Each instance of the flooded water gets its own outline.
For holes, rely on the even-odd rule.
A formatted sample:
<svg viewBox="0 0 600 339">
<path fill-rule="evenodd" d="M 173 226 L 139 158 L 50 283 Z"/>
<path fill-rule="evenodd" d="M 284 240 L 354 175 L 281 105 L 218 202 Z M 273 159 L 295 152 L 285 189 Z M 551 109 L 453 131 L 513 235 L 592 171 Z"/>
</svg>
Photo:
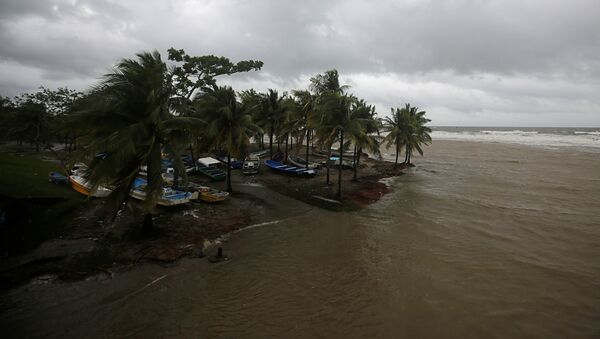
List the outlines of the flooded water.
<svg viewBox="0 0 600 339">
<path fill-rule="evenodd" d="M 519 145 L 439 140 L 426 150 L 426 157 L 414 159 L 419 166 L 389 183 L 395 190 L 367 209 L 356 213 L 335 213 L 314 209 L 282 221 L 234 234 L 224 247 L 231 260 L 212 265 L 201 259 L 186 259 L 171 267 L 146 265 L 105 280 L 91 280 L 74 283 L 33 283 L 1 294 L 0 305 L 2 333 L 33 337 L 327 337 L 442 337 L 446 338 L 513 337 L 600 337 L 600 154 L 583 150 L 534 148 Z"/>
</svg>

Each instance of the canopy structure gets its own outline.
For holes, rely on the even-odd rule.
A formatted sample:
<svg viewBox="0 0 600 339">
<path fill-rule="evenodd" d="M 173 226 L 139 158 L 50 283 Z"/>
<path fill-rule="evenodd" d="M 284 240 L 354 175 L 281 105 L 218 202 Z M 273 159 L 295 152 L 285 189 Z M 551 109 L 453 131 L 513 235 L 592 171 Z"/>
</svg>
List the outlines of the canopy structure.
<svg viewBox="0 0 600 339">
<path fill-rule="evenodd" d="M 211 157 L 206 157 L 198 159 L 198 163 L 203 166 L 208 167 L 212 167 L 217 166 L 222 163 L 218 160 Z"/>
</svg>

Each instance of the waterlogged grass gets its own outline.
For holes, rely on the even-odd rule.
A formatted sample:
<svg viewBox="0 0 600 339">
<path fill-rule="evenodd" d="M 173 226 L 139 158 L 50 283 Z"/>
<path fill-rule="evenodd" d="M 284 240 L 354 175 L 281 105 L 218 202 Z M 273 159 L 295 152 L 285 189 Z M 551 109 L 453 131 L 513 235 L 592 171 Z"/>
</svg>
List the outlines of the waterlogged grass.
<svg viewBox="0 0 600 339">
<path fill-rule="evenodd" d="M 18 199 L 37 198 L 60 198 L 81 200 L 83 196 L 76 192 L 68 185 L 57 185 L 48 181 L 48 173 L 52 171 L 58 172 L 62 172 L 58 163 L 50 160 L 52 155 L 41 153 L 39 154 L 0 154 L 0 195 Z"/>
</svg>

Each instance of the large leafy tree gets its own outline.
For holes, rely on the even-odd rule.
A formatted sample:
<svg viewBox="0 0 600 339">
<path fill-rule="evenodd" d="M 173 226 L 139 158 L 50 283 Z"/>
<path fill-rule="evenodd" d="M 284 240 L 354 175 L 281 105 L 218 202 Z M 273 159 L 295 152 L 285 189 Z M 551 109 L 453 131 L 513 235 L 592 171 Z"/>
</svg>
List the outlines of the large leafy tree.
<svg viewBox="0 0 600 339">
<path fill-rule="evenodd" d="M 235 91 L 230 87 L 215 87 L 198 94 L 195 99 L 198 114 L 207 122 L 204 132 L 209 140 L 211 140 L 211 148 L 220 145 L 227 153 L 227 191 L 232 192 L 231 175 L 231 155 L 244 155 L 246 151 L 250 139 L 256 132 L 260 132 L 260 128 L 252 121 L 251 107 L 244 105 L 238 101 Z"/>
<path fill-rule="evenodd" d="M 27 141 L 35 146 L 36 153 L 40 151 L 40 146 L 48 144 L 51 116 L 44 105 L 29 100 L 27 101 L 21 101 L 15 109 L 12 126 L 9 130 L 9 136 L 17 139 L 20 143 L 23 141 Z"/>
<path fill-rule="evenodd" d="M 253 60 L 245 60 L 234 63 L 227 58 L 220 56 L 209 55 L 201 56 L 190 56 L 182 49 L 169 48 L 168 53 L 168 59 L 178 63 L 172 70 L 171 74 L 174 86 L 174 95 L 189 100 L 193 97 L 194 93 L 199 89 L 211 87 L 216 85 L 215 78 L 221 75 L 229 75 L 240 72 L 246 72 L 252 70 L 260 70 L 263 65 L 263 61 Z"/>
<path fill-rule="evenodd" d="M 155 206 L 158 197 L 162 194 L 161 151 L 163 147 L 174 150 L 189 140 L 192 129 L 201 125 L 201 121 L 196 118 L 176 116 L 171 111 L 171 100 L 174 90 L 167 66 L 157 51 L 137 54 L 137 59 L 124 59 L 117 63 L 112 73 L 107 74 L 88 97 L 85 110 L 79 112 L 74 122 L 81 130 L 85 147 L 79 151 L 78 156 L 91 160 L 87 175 L 89 181 L 95 185 L 106 185 L 114 188 L 109 199 L 118 206 L 126 200 L 132 184 L 142 165 L 147 165 L 147 181 L 145 207 L 147 212 L 144 225 L 151 226 L 150 209 Z M 176 155 L 175 159 L 181 178 L 186 176 L 179 163 L 180 157 Z"/>
</svg>

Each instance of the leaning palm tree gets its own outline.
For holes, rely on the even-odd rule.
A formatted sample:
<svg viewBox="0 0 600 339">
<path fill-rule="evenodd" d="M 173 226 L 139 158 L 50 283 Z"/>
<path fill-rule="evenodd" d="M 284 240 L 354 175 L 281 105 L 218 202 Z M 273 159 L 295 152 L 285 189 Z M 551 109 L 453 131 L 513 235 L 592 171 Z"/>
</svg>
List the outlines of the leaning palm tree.
<svg viewBox="0 0 600 339">
<path fill-rule="evenodd" d="M 112 73 L 106 75 L 87 98 L 86 109 L 76 114 L 71 122 L 81 133 L 81 141 L 84 146 L 73 158 L 91 160 L 87 175 L 88 180 L 96 187 L 103 185 L 114 187 L 109 200 L 115 203 L 116 211 L 127 198 L 133 182 L 142 166 L 147 165 L 147 178 L 144 226 L 153 226 L 150 211 L 155 205 L 162 192 L 161 157 L 161 149 L 178 150 L 180 144 L 188 144 L 192 129 L 201 125 L 202 121 L 196 118 L 175 116 L 170 110 L 170 99 L 173 93 L 168 70 L 157 51 L 151 53 L 145 52 L 137 55 L 137 59 L 123 59 L 117 64 Z M 185 178 L 185 171 L 177 165 L 178 175 Z M 178 163 L 179 154 L 173 159 Z M 99 152 L 104 156 L 98 157 Z"/>
<path fill-rule="evenodd" d="M 204 133 L 209 141 L 211 148 L 220 145 L 227 153 L 227 191 L 232 193 L 231 174 L 231 154 L 244 155 L 248 146 L 250 138 L 257 133 L 263 133 L 260 129 L 252 120 L 251 111 L 251 107 L 244 105 L 238 101 L 235 91 L 230 87 L 214 87 L 204 91 L 196 96 L 195 100 L 198 113 L 200 114 L 207 123 Z"/>
</svg>

